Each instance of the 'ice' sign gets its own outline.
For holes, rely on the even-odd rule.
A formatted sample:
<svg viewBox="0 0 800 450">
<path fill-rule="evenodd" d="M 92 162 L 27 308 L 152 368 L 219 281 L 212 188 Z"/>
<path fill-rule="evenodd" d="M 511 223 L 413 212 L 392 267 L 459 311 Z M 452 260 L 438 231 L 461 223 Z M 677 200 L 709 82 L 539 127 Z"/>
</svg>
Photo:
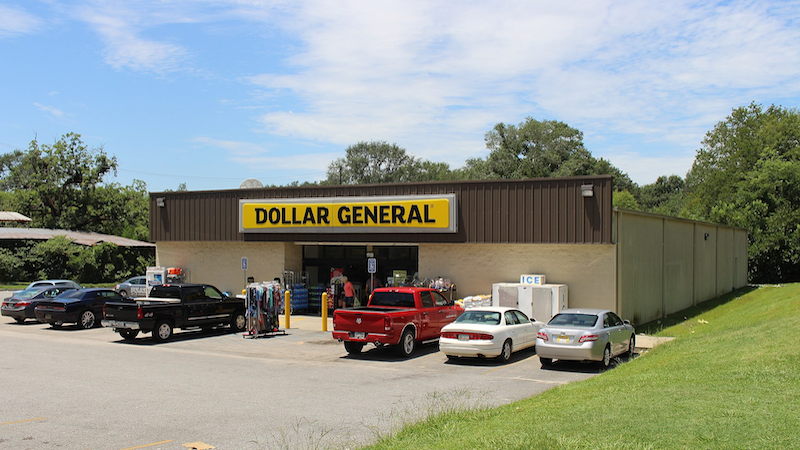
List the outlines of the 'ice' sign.
<svg viewBox="0 0 800 450">
<path fill-rule="evenodd" d="M 542 285 L 546 284 L 545 281 L 545 275 L 541 274 L 522 274 L 520 280 L 520 284 L 538 285 Z"/>
</svg>

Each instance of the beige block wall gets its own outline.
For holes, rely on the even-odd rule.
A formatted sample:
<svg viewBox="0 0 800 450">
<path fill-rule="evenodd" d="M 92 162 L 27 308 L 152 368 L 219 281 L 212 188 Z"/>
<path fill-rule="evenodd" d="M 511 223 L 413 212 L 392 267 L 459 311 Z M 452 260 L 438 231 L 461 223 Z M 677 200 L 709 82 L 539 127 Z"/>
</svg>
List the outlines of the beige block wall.
<svg viewBox="0 0 800 450">
<path fill-rule="evenodd" d="M 237 294 L 245 287 L 245 276 L 252 276 L 258 281 L 269 281 L 277 277 L 283 277 L 283 269 L 300 271 L 302 266 L 301 248 L 291 243 L 197 242 L 157 242 L 156 264 L 165 267 L 179 267 L 188 272 L 188 282 L 213 284 L 221 290 Z M 241 257 L 248 257 L 248 269 L 245 273 L 241 268 Z"/>
<path fill-rule="evenodd" d="M 419 277 L 441 276 L 450 279 L 457 284 L 459 297 L 481 294 L 491 294 L 493 283 L 506 282 L 519 282 L 521 274 L 544 274 L 548 284 L 568 284 L 569 306 L 600 308 L 616 310 L 616 253 L 614 245 L 595 245 L 507 244 L 419 244 Z"/>
<path fill-rule="evenodd" d="M 663 222 L 661 218 L 644 215 L 621 214 L 617 216 L 618 238 L 618 287 L 621 306 L 620 315 L 636 324 L 644 323 L 663 316 L 664 307 L 663 300 L 663 263 L 664 259 Z"/>
<path fill-rule="evenodd" d="M 694 224 L 686 221 L 666 220 L 664 224 L 664 265 L 664 296 L 665 314 L 671 314 L 693 306 L 693 285 L 694 281 L 693 274 L 693 252 Z"/>
</svg>

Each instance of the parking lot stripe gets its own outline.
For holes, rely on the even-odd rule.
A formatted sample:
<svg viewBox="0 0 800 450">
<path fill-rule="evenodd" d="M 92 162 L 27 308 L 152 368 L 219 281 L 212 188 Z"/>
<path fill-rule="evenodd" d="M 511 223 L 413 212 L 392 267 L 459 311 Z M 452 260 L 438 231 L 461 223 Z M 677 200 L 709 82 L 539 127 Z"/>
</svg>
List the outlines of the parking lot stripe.
<svg viewBox="0 0 800 450">
<path fill-rule="evenodd" d="M 45 420 L 47 418 L 43 417 L 39 417 L 39 418 L 30 419 L 15 421 L 0 423 L 0 425 L 6 425 L 22 423 L 28 422 L 41 420 Z"/>
<path fill-rule="evenodd" d="M 173 440 L 164 440 L 166 441 L 157 442 L 149 444 L 141 445 L 142 446 L 128 447 L 120 450 L 132 450 L 150 447 L 162 444 L 173 442 Z"/>
</svg>

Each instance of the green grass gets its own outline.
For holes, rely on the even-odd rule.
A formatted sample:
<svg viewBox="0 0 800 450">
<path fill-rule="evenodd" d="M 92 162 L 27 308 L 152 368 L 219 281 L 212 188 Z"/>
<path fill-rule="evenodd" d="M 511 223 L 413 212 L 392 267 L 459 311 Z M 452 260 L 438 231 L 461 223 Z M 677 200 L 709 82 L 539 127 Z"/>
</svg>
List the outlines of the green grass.
<svg viewBox="0 0 800 450">
<path fill-rule="evenodd" d="M 800 284 L 741 290 L 678 315 L 682 320 L 671 319 L 655 325 L 658 335 L 678 338 L 590 380 L 565 385 L 528 399 L 495 409 L 469 410 L 458 408 L 406 426 L 393 435 L 380 439 L 371 449 L 621 449 L 777 449 L 800 448 L 800 291 Z"/>
</svg>

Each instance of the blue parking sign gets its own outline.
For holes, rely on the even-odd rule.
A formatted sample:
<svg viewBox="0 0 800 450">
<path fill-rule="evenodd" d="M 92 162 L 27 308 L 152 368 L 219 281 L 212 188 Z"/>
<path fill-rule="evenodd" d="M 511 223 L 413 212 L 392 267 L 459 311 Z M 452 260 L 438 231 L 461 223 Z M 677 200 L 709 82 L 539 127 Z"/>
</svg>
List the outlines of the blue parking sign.
<svg viewBox="0 0 800 450">
<path fill-rule="evenodd" d="M 367 270 L 368 268 L 368 273 L 373 274 L 377 272 L 377 263 L 376 258 L 368 258 Z"/>
</svg>

